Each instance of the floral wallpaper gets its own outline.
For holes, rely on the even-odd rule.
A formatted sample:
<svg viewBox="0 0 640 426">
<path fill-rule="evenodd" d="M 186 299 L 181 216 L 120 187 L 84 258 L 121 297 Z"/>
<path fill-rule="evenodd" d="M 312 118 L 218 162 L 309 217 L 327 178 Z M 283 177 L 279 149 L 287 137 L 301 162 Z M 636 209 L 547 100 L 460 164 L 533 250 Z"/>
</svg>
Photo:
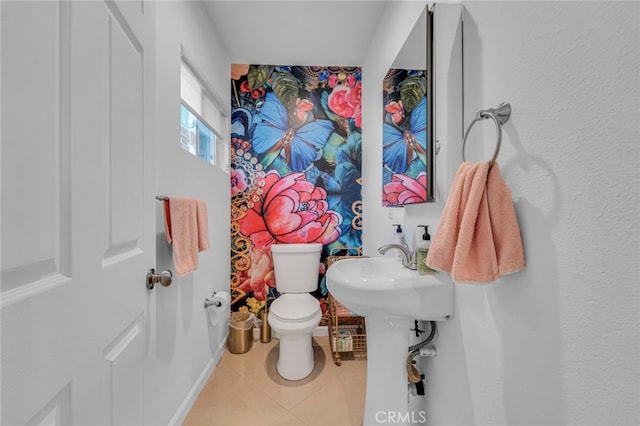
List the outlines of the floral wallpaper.
<svg viewBox="0 0 640 426">
<path fill-rule="evenodd" d="M 318 242 L 323 244 L 322 264 L 319 268 L 319 286 L 316 294 L 325 313 L 327 292 L 324 277 L 327 255 L 344 254 L 346 249 L 359 253 L 361 248 L 362 214 L 361 185 L 361 133 L 362 117 L 361 94 L 361 69 L 356 67 L 247 65 L 233 64 L 231 71 L 232 114 L 231 119 L 231 271 L 232 310 L 259 313 L 277 296 L 270 246 L 275 243 L 299 243 Z"/>
<path fill-rule="evenodd" d="M 390 69 L 383 82 L 383 103 L 384 107 L 383 118 L 383 182 L 382 195 L 383 205 L 388 207 L 433 201 L 431 186 L 430 154 L 428 141 L 427 120 L 429 114 L 427 100 L 427 82 L 425 70 Z"/>
</svg>

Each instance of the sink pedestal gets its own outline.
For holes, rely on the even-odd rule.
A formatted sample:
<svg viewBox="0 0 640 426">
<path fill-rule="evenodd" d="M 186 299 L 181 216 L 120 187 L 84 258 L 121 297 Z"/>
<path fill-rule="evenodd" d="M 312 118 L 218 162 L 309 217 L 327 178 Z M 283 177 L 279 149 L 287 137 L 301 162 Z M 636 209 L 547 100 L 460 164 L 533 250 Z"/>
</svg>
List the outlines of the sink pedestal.
<svg viewBox="0 0 640 426">
<path fill-rule="evenodd" d="M 374 317 L 365 317 L 367 333 L 367 377 L 364 422 L 364 426 L 370 426 L 387 423 L 402 424 L 395 421 L 400 418 L 406 418 L 408 411 L 408 386 L 406 368 L 406 358 L 408 354 L 410 319 L 386 319 Z"/>
</svg>

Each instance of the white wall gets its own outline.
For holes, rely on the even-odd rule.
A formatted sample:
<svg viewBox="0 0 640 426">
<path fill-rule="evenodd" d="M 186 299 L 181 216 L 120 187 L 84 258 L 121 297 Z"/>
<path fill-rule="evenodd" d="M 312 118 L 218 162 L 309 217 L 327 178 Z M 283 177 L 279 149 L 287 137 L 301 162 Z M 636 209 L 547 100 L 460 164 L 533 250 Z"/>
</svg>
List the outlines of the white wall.
<svg viewBox="0 0 640 426">
<path fill-rule="evenodd" d="M 183 150 L 179 144 L 180 69 L 181 49 L 212 90 L 223 111 L 229 111 L 229 59 L 208 19 L 201 2 L 156 1 L 157 17 L 157 147 L 156 170 L 157 194 L 203 198 L 207 202 L 210 237 L 210 249 L 199 254 L 199 270 L 176 281 L 168 288 L 157 287 L 157 377 L 159 408 L 158 418 L 161 424 L 180 423 L 223 351 L 228 322 L 224 321 L 212 326 L 203 307 L 204 299 L 214 291 L 229 290 L 230 263 L 229 258 L 229 175 Z M 171 252 L 164 239 L 164 230 L 160 227 L 158 231 L 157 251 L 158 255 L 157 269 L 172 268 Z M 159 210 L 156 223 L 162 226 L 162 217 Z"/>
<path fill-rule="evenodd" d="M 512 193 L 524 241 L 527 270 L 503 278 L 499 283 L 487 285 L 457 285 L 455 320 L 439 326 L 438 357 L 427 362 L 429 373 L 427 408 L 430 425 L 636 425 L 640 423 L 639 270 L 640 241 L 639 144 L 640 2 L 475 2 L 465 3 L 464 38 L 464 119 L 468 124 L 477 110 L 510 101 L 514 111 L 510 122 L 505 125 L 499 164 Z M 488 122 L 485 135 L 474 142 L 486 146 L 476 161 L 491 156 L 495 134 Z"/>
</svg>

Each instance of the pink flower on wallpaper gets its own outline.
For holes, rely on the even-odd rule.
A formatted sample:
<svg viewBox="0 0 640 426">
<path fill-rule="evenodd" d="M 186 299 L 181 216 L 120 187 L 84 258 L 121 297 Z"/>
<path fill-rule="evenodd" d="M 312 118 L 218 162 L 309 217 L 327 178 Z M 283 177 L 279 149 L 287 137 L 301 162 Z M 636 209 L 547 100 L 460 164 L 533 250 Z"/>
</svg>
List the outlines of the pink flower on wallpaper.
<svg viewBox="0 0 640 426">
<path fill-rule="evenodd" d="M 347 98 L 347 100 L 350 104 L 355 106 L 356 108 L 361 107 L 361 105 L 362 89 L 361 84 L 355 84 L 349 91 Z"/>
<path fill-rule="evenodd" d="M 261 87 L 251 90 L 251 88 L 247 80 L 244 80 L 240 85 L 240 91 L 246 93 L 250 93 L 250 94 L 253 99 L 257 99 L 263 97 L 265 94 L 265 89 Z"/>
<path fill-rule="evenodd" d="M 251 145 L 251 143 L 250 142 L 245 140 L 240 137 L 232 137 L 231 140 L 232 147 L 237 150 L 239 149 L 245 151 L 249 149 Z"/>
<path fill-rule="evenodd" d="M 353 115 L 354 120 L 357 127 L 362 128 L 362 101 L 361 103 L 362 89 L 361 84 L 356 84 L 350 91 L 348 97 L 348 102 L 353 105 L 355 105 L 355 111 Z"/>
<path fill-rule="evenodd" d="M 351 88 L 341 85 L 334 88 L 328 98 L 328 104 L 330 109 L 336 114 L 342 117 L 348 118 L 352 117 L 355 111 L 355 106 L 348 102 L 348 96 Z"/>
<path fill-rule="evenodd" d="M 316 187 L 311 183 L 306 181 L 303 173 L 295 173 L 280 177 L 277 171 L 271 171 L 265 176 L 262 195 L 239 221 L 241 233 L 251 239 L 254 249 L 266 249 L 274 243 L 305 243 L 318 242 L 326 245 L 334 241 L 339 237 L 341 232 L 339 227 L 342 221 L 341 215 L 334 211 L 328 210 L 327 195 L 324 189 Z"/>
<path fill-rule="evenodd" d="M 383 186 L 383 206 L 411 204 L 425 202 L 427 201 L 427 178 L 426 173 L 421 172 L 416 179 L 403 174 L 394 174 L 391 181 Z"/>
<path fill-rule="evenodd" d="M 391 101 L 385 108 L 386 112 L 391 114 L 392 120 L 395 124 L 400 123 L 404 118 L 404 109 L 401 101 Z"/>
<path fill-rule="evenodd" d="M 338 79 L 337 75 L 333 74 L 332 74 L 328 77 L 328 81 L 329 87 L 334 88 L 338 83 Z"/>
<path fill-rule="evenodd" d="M 270 250 L 266 249 L 254 249 L 251 253 L 251 267 L 248 272 L 248 274 L 238 288 L 247 292 L 253 292 L 253 296 L 260 301 L 265 300 L 268 293 L 269 287 L 275 287 L 275 275 Z"/>
<path fill-rule="evenodd" d="M 251 87 L 248 81 L 246 80 L 245 80 L 241 82 L 240 87 L 240 91 L 246 93 L 250 93 L 251 91 Z"/>
<path fill-rule="evenodd" d="M 308 116 L 308 112 L 313 110 L 313 103 L 306 99 L 302 99 L 298 98 L 296 101 L 295 117 L 301 122 L 304 122 Z"/>
<path fill-rule="evenodd" d="M 328 107 L 336 114 L 345 118 L 354 118 L 357 127 L 362 127 L 362 114 L 361 95 L 362 91 L 361 84 L 357 84 L 352 87 L 341 85 L 335 87 L 328 98 Z"/>
<path fill-rule="evenodd" d="M 239 169 L 231 169 L 230 175 L 231 191 L 231 195 L 232 197 L 240 193 L 245 191 L 248 187 L 246 176 L 243 170 Z"/>
</svg>

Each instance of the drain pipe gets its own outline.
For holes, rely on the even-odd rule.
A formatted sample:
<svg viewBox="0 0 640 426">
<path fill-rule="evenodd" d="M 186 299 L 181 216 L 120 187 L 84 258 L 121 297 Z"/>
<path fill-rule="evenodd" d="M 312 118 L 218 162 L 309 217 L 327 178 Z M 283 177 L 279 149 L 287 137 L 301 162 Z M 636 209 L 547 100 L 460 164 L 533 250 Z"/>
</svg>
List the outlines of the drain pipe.
<svg viewBox="0 0 640 426">
<path fill-rule="evenodd" d="M 419 354 L 421 348 L 422 348 L 432 341 L 435 336 L 437 325 L 436 321 L 429 321 L 431 330 L 429 336 L 423 341 L 409 347 L 409 354 L 412 358 Z M 428 355 L 424 354 L 427 356 L 436 356 L 434 355 Z"/>
<path fill-rule="evenodd" d="M 429 336 L 423 341 L 409 347 L 409 351 L 406 362 L 406 366 L 408 379 L 409 382 L 415 384 L 421 383 L 423 377 L 415 366 L 414 363 L 414 359 L 417 355 L 435 357 L 437 354 L 436 348 L 432 346 L 426 347 L 434 338 L 436 331 L 436 321 L 430 321 L 431 330 Z M 418 392 L 423 395 L 424 389 L 422 393 Z"/>
</svg>

